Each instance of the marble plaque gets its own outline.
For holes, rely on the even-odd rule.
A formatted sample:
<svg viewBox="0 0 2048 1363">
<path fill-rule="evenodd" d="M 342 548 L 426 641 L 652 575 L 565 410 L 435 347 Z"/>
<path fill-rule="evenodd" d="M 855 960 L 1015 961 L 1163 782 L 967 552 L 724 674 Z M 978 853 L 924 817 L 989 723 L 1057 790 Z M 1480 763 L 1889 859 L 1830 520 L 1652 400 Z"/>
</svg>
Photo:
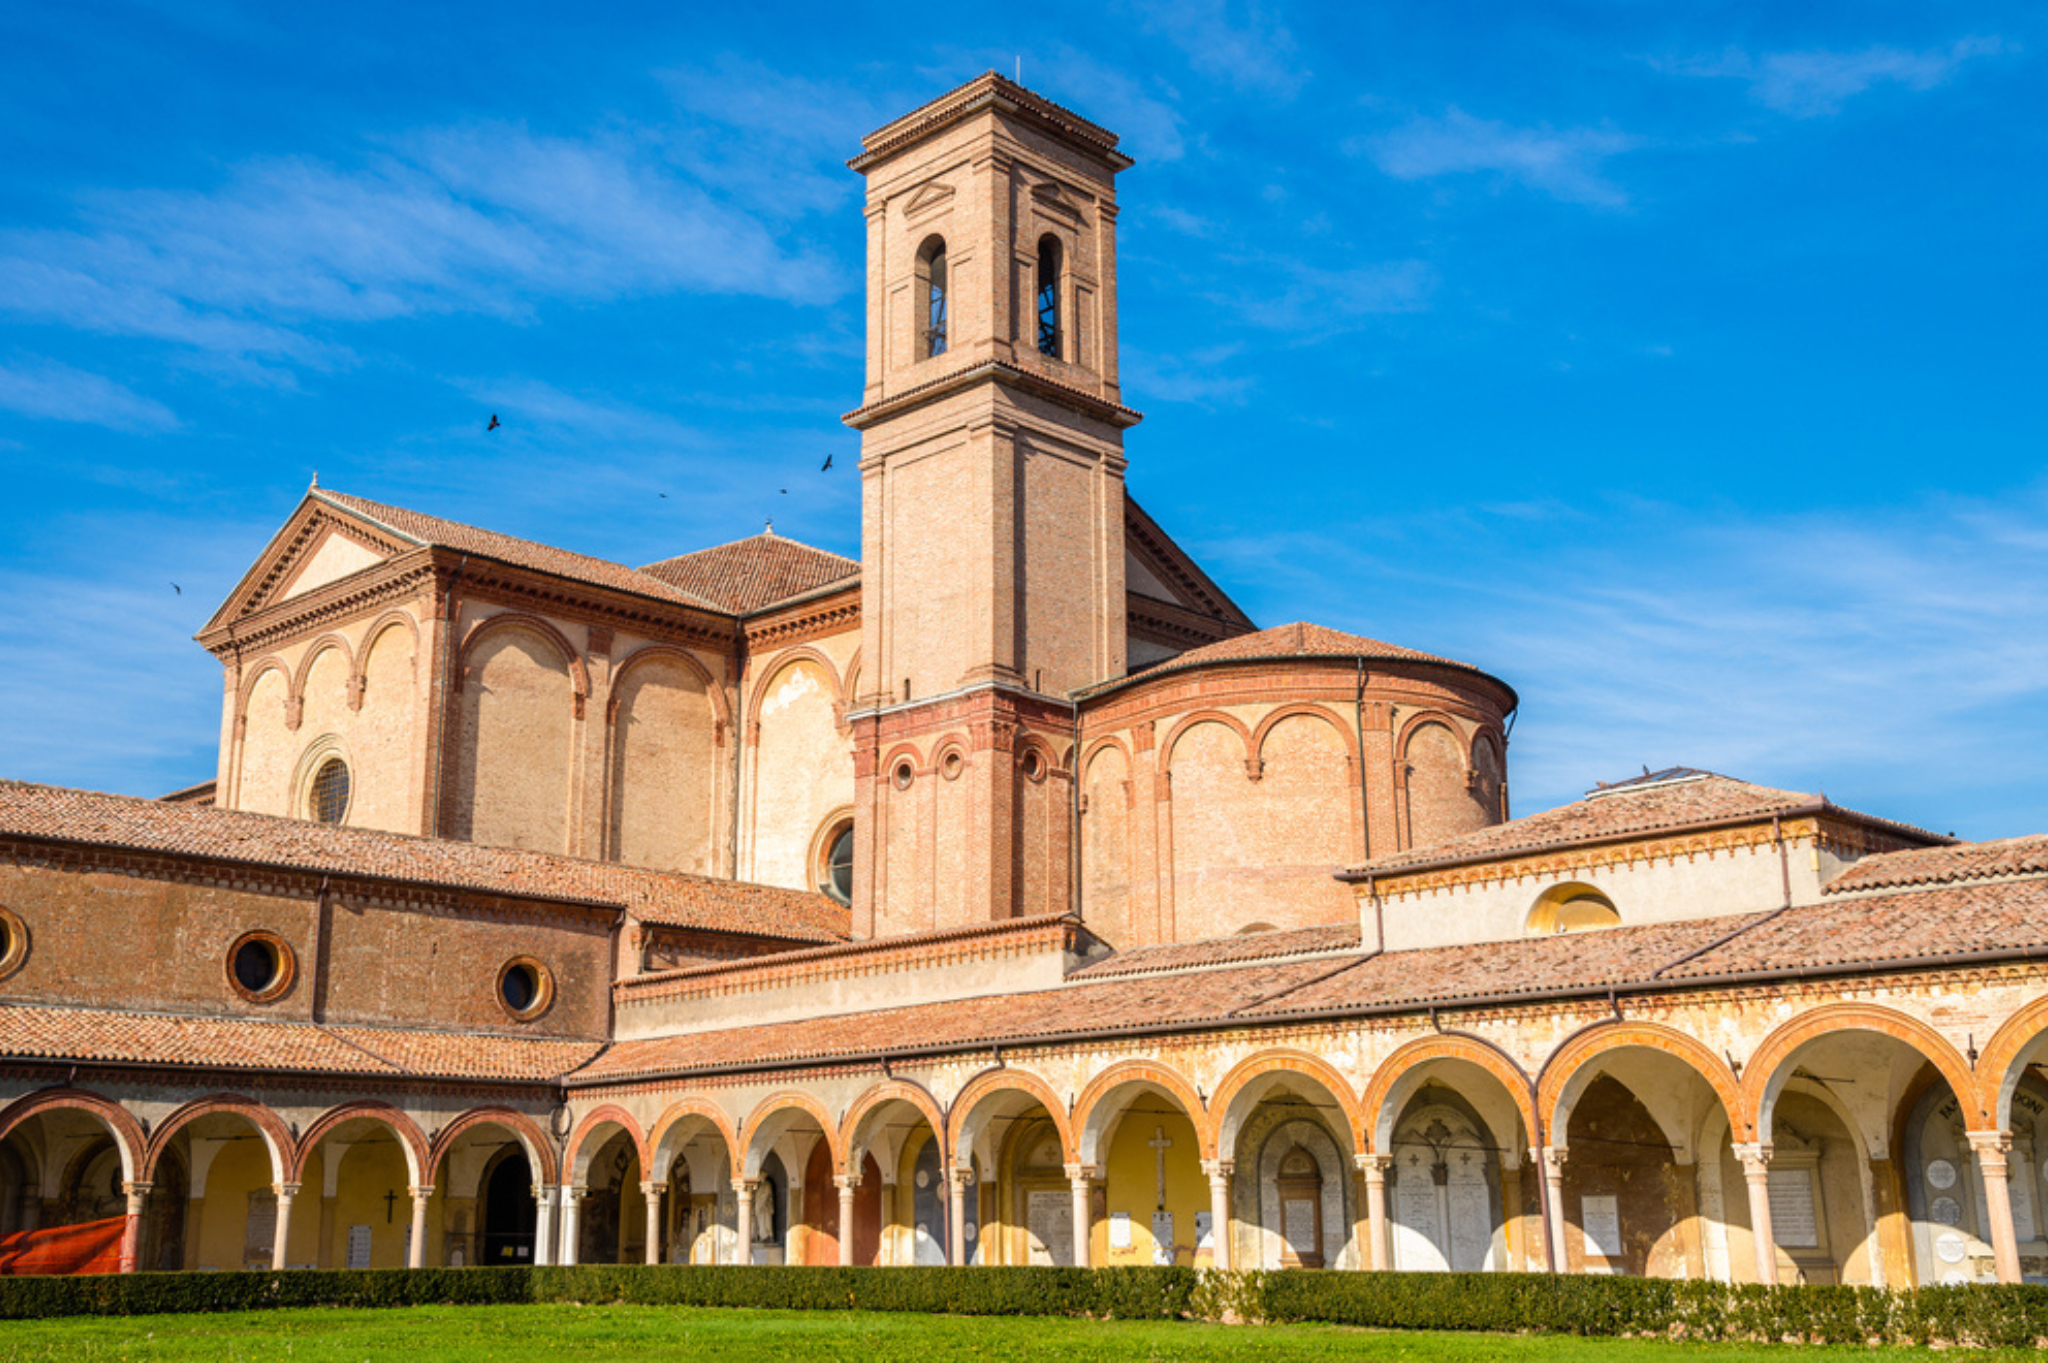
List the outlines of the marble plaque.
<svg viewBox="0 0 2048 1363">
<path fill-rule="evenodd" d="M 1169 1266 L 1175 1262 L 1174 1214 L 1170 1212 L 1162 1211 L 1153 1213 L 1152 1228 L 1154 1244 L 1154 1265 Z"/>
<path fill-rule="evenodd" d="M 2014 1179 L 2009 1185 L 2016 1239 L 2022 1243 L 2035 1240 L 2037 1232 L 2032 1191 L 2027 1185 L 2022 1165 L 2021 1177 Z"/>
<path fill-rule="evenodd" d="M 1461 1158 L 1450 1167 L 1447 1195 L 1450 1227 L 1449 1259 L 1452 1270 L 1467 1272 L 1486 1270 L 1492 1247 L 1492 1209 L 1484 1167 L 1479 1157 Z"/>
<path fill-rule="evenodd" d="M 1201 1211 L 1196 1213 L 1195 1222 L 1196 1250 L 1213 1250 L 1213 1212 Z"/>
<path fill-rule="evenodd" d="M 1767 1180 L 1772 1235 L 1776 1245 L 1787 1248 L 1817 1248 L 1819 1244 L 1813 1173 L 1806 1168 L 1770 1169 Z"/>
<path fill-rule="evenodd" d="M 1935 1239 L 1935 1252 L 1942 1261 L 1952 1264 L 1960 1263 L 1967 1255 L 1967 1244 L 1963 1236 L 1954 1232 L 1945 1232 Z"/>
<path fill-rule="evenodd" d="M 1582 1196 L 1580 1203 L 1580 1219 L 1586 1255 L 1606 1258 L 1621 1258 L 1623 1253 L 1617 1198 L 1612 1195 Z"/>
<path fill-rule="evenodd" d="M 364 1224 L 349 1226 L 347 1238 L 346 1267 L 350 1269 L 368 1269 L 371 1262 L 371 1226 Z"/>
<path fill-rule="evenodd" d="M 1296 1258 L 1318 1254 L 1315 1235 L 1316 1207 L 1312 1199 L 1301 1198 L 1285 1200 L 1282 1207 L 1283 1238 Z"/>
<path fill-rule="evenodd" d="M 1396 1188 L 1395 1215 L 1400 1224 L 1441 1251 L 1444 1239 L 1440 1223 L 1437 1190 L 1426 1169 L 1419 1172 L 1406 1169 Z"/>
<path fill-rule="evenodd" d="M 1933 1220 L 1940 1225 L 1953 1227 L 1959 1225 L 1961 1218 L 1961 1206 L 1957 1200 L 1948 1196 L 1940 1196 L 1933 1199 L 1930 1213 Z"/>
<path fill-rule="evenodd" d="M 1953 1163 L 1944 1159 L 1938 1159 L 1928 1163 L 1924 1174 L 1929 1185 L 1938 1190 L 1944 1190 L 1954 1187 L 1957 1181 L 1957 1172 Z"/>
<path fill-rule="evenodd" d="M 1132 1247 L 1133 1237 L 1130 1212 L 1114 1212 L 1110 1215 L 1108 1244 L 1111 1249 L 1128 1249 Z"/>
<path fill-rule="evenodd" d="M 1070 1264 L 1072 1260 L 1073 1240 L 1072 1199 L 1067 1190 L 1032 1190 L 1027 1196 L 1027 1226 L 1031 1238 L 1030 1262 L 1039 1265 Z"/>
</svg>

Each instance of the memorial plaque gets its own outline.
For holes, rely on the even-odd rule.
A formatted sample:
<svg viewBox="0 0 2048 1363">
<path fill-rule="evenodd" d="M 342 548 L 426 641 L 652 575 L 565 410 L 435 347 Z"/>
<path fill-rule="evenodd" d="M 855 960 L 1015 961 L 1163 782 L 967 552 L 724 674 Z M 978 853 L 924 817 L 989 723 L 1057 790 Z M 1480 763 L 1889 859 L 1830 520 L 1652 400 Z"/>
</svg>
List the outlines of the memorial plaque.
<svg viewBox="0 0 2048 1363">
<path fill-rule="evenodd" d="M 1957 1181 L 1957 1172 L 1954 1164 L 1947 1160 L 1937 1159 L 1926 1165 L 1925 1176 L 1929 1185 L 1938 1190 L 1944 1190 L 1954 1187 Z"/>
<path fill-rule="evenodd" d="M 1776 1245 L 1787 1248 L 1817 1248 L 1819 1244 L 1813 1173 L 1807 1168 L 1769 1169 L 1767 1183 L 1772 1232 Z"/>
<path fill-rule="evenodd" d="M 1072 1199 L 1067 1190 L 1032 1190 L 1027 1195 L 1027 1227 L 1031 1238 L 1030 1262 L 1039 1265 L 1066 1265 L 1072 1262 L 1073 1236 Z"/>
<path fill-rule="evenodd" d="M 1941 1196 L 1933 1199 L 1930 1213 L 1933 1220 L 1940 1225 L 1953 1227 L 1960 1224 L 1961 1216 L 1961 1206 L 1957 1200 L 1948 1196 Z"/>
<path fill-rule="evenodd" d="M 2037 1232 L 2032 1190 L 2023 1176 L 2009 1183 L 2009 1194 L 2012 1206 L 2016 1240 L 2024 1243 L 2035 1239 Z"/>
<path fill-rule="evenodd" d="M 1396 1218 L 1400 1224 L 1441 1252 L 1444 1238 L 1440 1221 L 1437 1189 L 1426 1170 L 1405 1170 L 1396 1188 L 1395 1203 Z"/>
<path fill-rule="evenodd" d="M 1196 1250 L 1213 1250 L 1213 1213 L 1206 1211 L 1196 1212 L 1195 1222 Z"/>
<path fill-rule="evenodd" d="M 1152 1230 L 1154 1242 L 1154 1264 L 1158 1266 L 1171 1266 L 1175 1261 L 1174 1217 L 1172 1212 L 1160 1211 L 1152 1215 Z"/>
<path fill-rule="evenodd" d="M 371 1263 L 371 1226 L 364 1224 L 349 1226 L 347 1238 L 347 1252 L 346 1267 L 350 1269 L 368 1269 Z"/>
<path fill-rule="evenodd" d="M 1449 1217 L 1449 1258 L 1451 1268 L 1457 1271 L 1484 1271 L 1487 1267 L 1492 1248 L 1492 1210 L 1483 1157 L 1469 1154 L 1459 1156 L 1450 1167 L 1447 1194 Z"/>
<path fill-rule="evenodd" d="M 1316 1243 L 1316 1207 L 1314 1202 L 1307 1199 L 1289 1199 L 1282 1205 L 1283 1236 L 1287 1245 L 1296 1257 L 1313 1256 L 1319 1253 L 1319 1247 Z"/>
<path fill-rule="evenodd" d="M 257 1191 L 249 1194 L 245 1232 L 245 1263 L 258 1263 L 267 1268 L 271 1262 L 275 1237 L 277 1206 L 275 1194 L 268 1191 Z"/>
<path fill-rule="evenodd" d="M 1942 1261 L 1953 1264 L 1960 1263 L 1967 1256 L 1967 1244 L 1963 1236 L 1955 1232 L 1945 1232 L 1935 1239 L 1935 1252 Z"/>
<path fill-rule="evenodd" d="M 1131 1215 L 1127 1212 L 1113 1212 L 1110 1217 L 1109 1226 L 1109 1245 L 1111 1249 L 1131 1249 L 1133 1242 Z"/>
<path fill-rule="evenodd" d="M 1585 1250 L 1586 1255 L 1614 1259 L 1623 1257 L 1617 1198 L 1611 1195 L 1583 1196 L 1580 1202 L 1580 1218 Z"/>
</svg>

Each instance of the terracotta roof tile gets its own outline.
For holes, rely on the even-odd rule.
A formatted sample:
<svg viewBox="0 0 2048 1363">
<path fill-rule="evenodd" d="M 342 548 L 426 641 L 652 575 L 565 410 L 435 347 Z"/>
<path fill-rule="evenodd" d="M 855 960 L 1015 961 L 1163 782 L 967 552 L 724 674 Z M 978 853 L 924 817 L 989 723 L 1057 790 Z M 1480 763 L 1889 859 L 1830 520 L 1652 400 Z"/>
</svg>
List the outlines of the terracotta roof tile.
<svg viewBox="0 0 2048 1363">
<path fill-rule="evenodd" d="M 746 615 L 826 587 L 855 585 L 860 577 L 859 562 L 771 533 L 763 534 L 649 564 L 638 570 L 694 597 L 710 602 L 729 613 Z"/>
<path fill-rule="evenodd" d="M 2048 873 L 2048 835 L 2036 835 L 1934 848 L 1907 850 L 1868 856 L 1840 874 L 1824 888 L 1826 893 Z"/>
<path fill-rule="evenodd" d="M 417 544 L 442 547 L 577 581 L 678 604 L 727 613 L 723 608 L 670 582 L 623 565 L 323 488 L 316 488 L 308 495 L 370 520 Z"/>
<path fill-rule="evenodd" d="M 1297 657 L 1364 657 L 1465 665 L 1454 660 L 1305 622 L 1295 622 L 1227 639 L 1185 652 L 1171 661 L 1174 666 L 1193 663 Z"/>
<path fill-rule="evenodd" d="M 302 1023 L 138 1013 L 113 1010 L 0 1004 L 0 1056 L 86 1061 L 106 1061 L 232 1069 L 259 1069 L 344 1074 L 550 1081 L 588 1061 L 603 1048 L 596 1042 L 353 1027 L 324 1027 Z"/>
<path fill-rule="evenodd" d="M 1124 976 L 1355 949 L 1360 941 L 1360 929 L 1355 922 L 1285 931 L 1264 932 L 1201 941 L 1127 950 L 1071 973 L 1068 978 L 1076 980 Z"/>
<path fill-rule="evenodd" d="M 1594 792 L 1582 800 L 1443 842 L 1379 858 L 1343 873 L 1345 878 L 1379 875 L 1443 864 L 1499 859 L 1560 844 L 1591 843 L 1664 833 L 1707 823 L 1769 818 L 1798 812 L 1826 813 L 1884 829 L 1902 837 L 1934 843 L 1947 842 L 1941 835 L 1831 805 L 1821 796 L 1769 788 L 1709 773 L 1655 784 L 1628 784 Z"/>
<path fill-rule="evenodd" d="M 1999 883 L 1964 884 L 1875 896 L 1833 900 L 1794 909 L 1754 927 L 1706 955 L 1666 972 L 1669 979 L 1685 979 L 1748 971 L 1780 971 L 1791 974 L 1821 966 L 1853 965 L 1876 969 L 1890 962 L 1921 960 L 1948 955 L 2011 952 L 2016 956 L 2036 954 L 2048 944 L 2048 879 Z"/>
<path fill-rule="evenodd" d="M 624 908 L 638 918 L 656 923 L 805 942 L 843 942 L 849 931 L 849 911 L 824 895 L 537 852 L 343 827 L 196 805 L 185 805 L 13 781 L 0 781 L 0 833 L 460 890 Z"/>
</svg>

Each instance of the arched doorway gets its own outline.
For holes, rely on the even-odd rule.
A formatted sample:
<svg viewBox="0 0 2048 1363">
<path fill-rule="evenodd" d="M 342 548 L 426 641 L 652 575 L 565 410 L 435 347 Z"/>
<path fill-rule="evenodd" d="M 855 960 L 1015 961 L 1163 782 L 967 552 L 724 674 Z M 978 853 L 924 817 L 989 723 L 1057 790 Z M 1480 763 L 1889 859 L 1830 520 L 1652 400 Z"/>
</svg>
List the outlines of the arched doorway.
<svg viewBox="0 0 2048 1363">
<path fill-rule="evenodd" d="M 533 1263 L 537 1218 L 533 1170 L 524 1149 L 515 1144 L 497 1153 L 485 1174 L 479 1217 L 478 1256 L 475 1263 L 487 1266 L 527 1265 Z"/>
</svg>

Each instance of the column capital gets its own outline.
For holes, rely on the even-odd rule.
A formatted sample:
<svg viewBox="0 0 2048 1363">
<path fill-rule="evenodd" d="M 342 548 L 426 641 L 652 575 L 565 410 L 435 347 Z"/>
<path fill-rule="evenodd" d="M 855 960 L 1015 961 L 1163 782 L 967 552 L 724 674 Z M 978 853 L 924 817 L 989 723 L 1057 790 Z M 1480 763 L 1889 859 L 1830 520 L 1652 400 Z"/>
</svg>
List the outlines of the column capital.
<svg viewBox="0 0 2048 1363">
<path fill-rule="evenodd" d="M 859 1188 L 862 1180 L 860 1174 L 835 1174 L 832 1181 L 842 1194 L 850 1194 Z"/>
<path fill-rule="evenodd" d="M 1202 1171 L 1212 1182 L 1229 1179 L 1234 1171 L 1234 1160 L 1220 1159 L 1206 1159 L 1199 1161 Z"/>
<path fill-rule="evenodd" d="M 275 1195 L 283 1199 L 295 1197 L 301 1190 L 302 1184 L 295 1182 L 275 1183 L 271 1187 Z"/>
<path fill-rule="evenodd" d="M 434 1190 L 434 1185 L 429 1184 L 425 1185 L 414 1185 L 409 1188 L 409 1192 L 412 1198 L 417 1201 L 424 1201 L 431 1197 Z"/>
<path fill-rule="evenodd" d="M 974 1169 L 970 1166 L 949 1165 L 946 1172 L 948 1180 L 955 1189 L 965 1189 L 969 1184 L 977 1181 Z"/>
<path fill-rule="evenodd" d="M 123 1184 L 124 1191 L 129 1197 L 146 1196 L 153 1191 L 155 1185 L 151 1182 L 139 1181 L 128 1181 Z"/>
<path fill-rule="evenodd" d="M 561 1199 L 566 1204 L 573 1204 L 589 1194 L 586 1185 L 580 1185 L 565 1183 L 559 1186 Z"/>
<path fill-rule="evenodd" d="M 1981 1161 L 1988 1155 L 2004 1156 L 2011 1150 L 2013 1141 L 2010 1133 L 2002 1130 L 1974 1130 L 1966 1133 L 1971 1150 Z"/>
<path fill-rule="evenodd" d="M 1732 1150 L 1743 1166 L 1746 1178 L 1755 1179 L 1764 1177 L 1773 1155 L 1773 1146 L 1767 1142 L 1737 1142 L 1732 1144 Z"/>
<path fill-rule="evenodd" d="M 554 1200 L 557 1190 L 556 1185 L 543 1184 L 533 1184 L 533 1194 L 537 1202 L 543 1206 L 551 1205 Z"/>
<path fill-rule="evenodd" d="M 759 1178 L 735 1177 L 731 1181 L 732 1190 L 736 1193 L 744 1195 L 749 1194 L 762 1182 Z"/>
<path fill-rule="evenodd" d="M 1354 1166 L 1370 1180 L 1377 1178 L 1383 1179 L 1386 1171 L 1392 1164 L 1392 1156 L 1371 1152 L 1364 1152 L 1354 1156 Z"/>
<path fill-rule="evenodd" d="M 640 1187 L 644 1197 L 656 1197 L 663 1189 L 663 1184 L 653 1180 L 641 1180 Z"/>
<path fill-rule="evenodd" d="M 1569 1155 L 1569 1147 L 1559 1146 L 1546 1146 L 1532 1152 L 1532 1156 L 1540 1162 L 1548 1177 L 1561 1177 Z"/>
<path fill-rule="evenodd" d="M 1071 1184 L 1078 1186 L 1085 1186 L 1100 1177 L 1100 1169 L 1096 1165 L 1081 1163 L 1069 1163 L 1063 1167 Z"/>
</svg>

